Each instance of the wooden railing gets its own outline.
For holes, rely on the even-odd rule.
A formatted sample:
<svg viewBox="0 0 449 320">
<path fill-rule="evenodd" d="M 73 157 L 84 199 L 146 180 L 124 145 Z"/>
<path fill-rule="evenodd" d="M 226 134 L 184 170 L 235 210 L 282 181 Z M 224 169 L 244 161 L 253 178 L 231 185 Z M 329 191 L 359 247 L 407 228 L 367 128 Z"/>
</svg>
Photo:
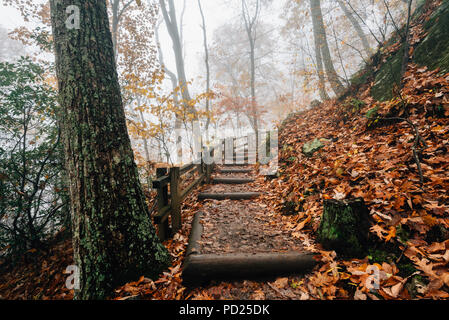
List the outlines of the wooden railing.
<svg viewBox="0 0 449 320">
<path fill-rule="evenodd" d="M 212 171 L 216 162 L 221 163 L 229 163 L 230 158 L 225 162 L 225 149 L 231 147 L 233 156 L 232 161 L 237 164 L 248 160 L 249 156 L 248 151 L 248 145 L 250 135 L 238 138 L 229 138 L 228 142 L 224 139 L 220 141 L 217 145 L 208 149 L 209 155 L 216 161 L 204 161 L 202 153 L 199 160 L 195 161 L 181 167 L 158 168 L 156 172 L 157 177 L 153 182 L 153 187 L 157 192 L 157 196 L 154 213 L 152 216 L 154 222 L 157 226 L 158 237 L 162 240 L 166 240 L 180 230 L 182 224 L 181 217 L 181 205 L 184 199 L 201 183 L 210 183 Z M 189 176 L 193 176 L 197 175 L 190 184 L 181 190 L 182 177 Z M 235 152 L 238 150 L 243 150 L 244 158 L 236 157 L 241 152 Z M 252 155 L 251 159 L 256 159 L 257 156 Z"/>
</svg>

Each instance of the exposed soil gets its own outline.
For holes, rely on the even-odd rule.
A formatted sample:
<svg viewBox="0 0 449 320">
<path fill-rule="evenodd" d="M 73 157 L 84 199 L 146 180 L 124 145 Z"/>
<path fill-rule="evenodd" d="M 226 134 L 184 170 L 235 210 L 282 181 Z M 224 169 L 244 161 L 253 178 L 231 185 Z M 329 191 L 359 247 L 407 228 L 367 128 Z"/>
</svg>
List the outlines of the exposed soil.
<svg viewBox="0 0 449 320">
<path fill-rule="evenodd" d="M 205 186 L 202 190 L 202 192 L 209 193 L 221 193 L 219 194 L 226 193 L 249 192 L 259 192 L 259 190 L 258 186 L 253 183 L 248 183 L 250 184 L 221 184 L 209 185 Z"/>
<path fill-rule="evenodd" d="M 265 204 L 251 200 L 205 200 L 202 210 L 203 214 L 201 221 L 203 228 L 200 253 L 204 254 L 237 253 L 262 253 L 296 251 L 304 251 L 300 240 L 291 236 L 290 232 L 281 231 L 279 226 L 282 222 L 282 216 L 274 213 Z M 257 192 L 261 190 L 257 181 L 249 184 L 226 184 L 206 185 L 202 192 L 212 193 Z M 219 172 L 220 167 L 214 177 L 247 177 L 256 178 L 257 170 L 242 176 L 241 172 L 237 174 L 230 173 L 225 175 Z M 245 166 L 236 167 L 231 168 L 247 169 L 252 167 Z"/>
<path fill-rule="evenodd" d="M 254 202 L 251 200 L 225 200 L 221 201 L 211 200 L 203 205 L 203 216 L 201 220 L 203 227 L 202 237 L 200 242 L 201 246 L 200 252 L 203 254 L 220 253 L 264 253 L 294 251 L 303 250 L 300 240 L 292 238 L 290 233 L 279 230 L 280 216 L 270 212 L 269 208 L 260 203 Z"/>
</svg>

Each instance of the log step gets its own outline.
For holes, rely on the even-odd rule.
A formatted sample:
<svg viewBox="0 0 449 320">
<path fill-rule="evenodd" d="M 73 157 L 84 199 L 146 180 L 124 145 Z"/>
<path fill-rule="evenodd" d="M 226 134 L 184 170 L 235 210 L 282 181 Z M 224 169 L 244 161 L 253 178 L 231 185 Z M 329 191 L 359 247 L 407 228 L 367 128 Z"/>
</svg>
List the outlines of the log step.
<svg viewBox="0 0 449 320">
<path fill-rule="evenodd" d="M 261 195 L 261 193 L 255 192 L 246 192 L 244 193 L 201 193 L 198 195 L 198 199 L 201 200 L 208 199 L 223 200 L 227 199 L 234 200 L 239 200 L 252 199 L 257 197 Z"/>
<path fill-rule="evenodd" d="M 212 280 L 254 279 L 269 277 L 275 278 L 281 276 L 296 274 L 304 274 L 313 269 L 316 263 L 313 255 L 308 253 L 289 252 L 287 253 L 267 253 L 249 254 L 245 253 L 225 254 L 220 255 L 216 254 L 192 254 L 187 257 L 183 267 L 183 284 L 187 286 L 203 285 L 205 283 Z"/>
<path fill-rule="evenodd" d="M 244 184 L 254 182 L 254 179 L 248 178 L 216 178 L 212 179 L 212 181 L 213 184 Z"/>
<path fill-rule="evenodd" d="M 201 223 L 203 212 L 197 212 L 194 217 L 185 260 L 183 266 L 183 285 L 190 286 L 202 285 L 211 280 L 255 279 L 265 277 L 271 277 L 275 278 L 283 275 L 298 274 L 303 274 L 312 269 L 316 264 L 313 254 L 302 252 L 270 253 L 262 253 L 254 254 L 242 253 L 224 254 L 220 255 L 216 254 L 200 254 L 201 245 L 200 242 L 203 231 L 203 227 Z"/>
<path fill-rule="evenodd" d="M 235 168 L 234 169 L 230 168 L 231 169 L 220 169 L 220 172 L 223 173 L 250 173 L 254 170 L 250 168 L 246 169 L 247 168 L 243 169 Z M 236 165 L 238 164 L 233 164 Z M 226 167 L 226 164 L 225 165 Z"/>
</svg>

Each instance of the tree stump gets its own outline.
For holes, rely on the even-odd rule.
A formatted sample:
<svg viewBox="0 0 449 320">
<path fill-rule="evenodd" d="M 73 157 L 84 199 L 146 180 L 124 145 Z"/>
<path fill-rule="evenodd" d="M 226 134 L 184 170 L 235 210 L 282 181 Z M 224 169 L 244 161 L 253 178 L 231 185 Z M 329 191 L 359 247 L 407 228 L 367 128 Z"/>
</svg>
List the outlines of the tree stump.
<svg viewBox="0 0 449 320">
<path fill-rule="evenodd" d="M 333 250 L 344 256 L 356 257 L 360 257 L 364 254 L 368 238 L 369 228 L 369 212 L 362 197 L 357 199 L 337 200 L 332 199 L 324 201 L 324 208 L 320 226 L 319 226 L 317 239 L 323 246 L 326 250 Z"/>
</svg>

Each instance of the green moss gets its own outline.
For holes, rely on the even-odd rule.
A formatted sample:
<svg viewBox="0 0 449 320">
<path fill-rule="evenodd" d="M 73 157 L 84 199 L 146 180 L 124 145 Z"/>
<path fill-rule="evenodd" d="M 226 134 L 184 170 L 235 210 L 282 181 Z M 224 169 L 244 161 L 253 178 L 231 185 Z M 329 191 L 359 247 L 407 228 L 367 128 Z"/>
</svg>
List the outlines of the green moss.
<svg viewBox="0 0 449 320">
<path fill-rule="evenodd" d="M 428 35 L 416 47 L 414 51 L 413 62 L 419 65 L 426 66 L 432 70 L 439 67 L 442 73 L 449 72 L 449 43 L 447 35 L 449 28 L 449 1 L 444 1 L 438 9 L 433 14 L 430 20 L 424 24 L 424 28 Z M 374 85 L 371 90 L 371 94 L 376 100 L 383 101 L 390 100 L 393 96 L 392 90 L 394 85 L 399 83 L 400 79 L 401 67 L 404 50 L 402 48 L 386 60 L 375 75 Z M 419 7 L 414 15 L 414 19 L 423 12 L 423 6 Z M 393 37 L 386 46 L 394 42 L 395 37 Z M 356 79 L 361 82 L 362 78 Z M 403 32 L 403 28 L 400 30 Z"/>
<path fill-rule="evenodd" d="M 376 74 L 374 81 L 374 84 L 371 90 L 371 95 L 377 100 L 382 101 L 389 100 L 393 98 L 393 94 L 392 90 L 395 84 L 399 84 L 400 79 L 402 59 L 404 50 L 402 48 L 395 54 L 391 57 L 384 63 Z"/>
<path fill-rule="evenodd" d="M 407 259 L 408 261 L 403 260 L 405 261 L 403 263 L 399 263 L 397 266 L 399 270 L 399 276 L 405 278 L 410 276 L 417 271 L 413 263 L 412 263 Z"/>
<path fill-rule="evenodd" d="M 324 248 L 337 251 L 337 253 L 347 256 L 360 256 L 364 255 L 364 249 L 368 232 L 367 220 L 368 222 L 368 212 L 363 202 L 360 198 L 359 200 L 350 204 L 329 200 L 326 201 L 320 226 L 318 230 L 318 241 L 322 244 Z"/>
<path fill-rule="evenodd" d="M 449 72 L 449 43 L 448 39 L 449 21 L 449 2 L 445 1 L 436 11 L 432 16 L 430 20 L 425 23 L 424 28 L 428 31 L 428 35 L 424 39 L 417 47 L 414 53 L 415 57 L 414 61 L 418 64 L 428 66 L 431 70 L 439 67 L 442 73 Z"/>
<path fill-rule="evenodd" d="M 370 72 L 370 69 L 372 68 L 365 68 L 367 69 L 363 69 L 358 72 L 351 77 L 350 82 L 352 86 L 357 87 L 363 84 L 368 82 L 369 78 L 372 77 L 372 72 Z"/>
<path fill-rule="evenodd" d="M 369 255 L 368 257 L 370 261 L 370 263 L 376 263 L 381 264 L 384 262 L 390 262 L 394 259 L 395 255 L 387 251 L 379 249 L 370 248 L 368 251 Z"/>
<path fill-rule="evenodd" d="M 371 120 L 375 118 L 376 117 L 378 113 L 378 108 L 379 110 L 378 106 L 377 106 L 373 108 L 369 110 L 368 110 L 365 116 L 366 118 Z"/>
</svg>

